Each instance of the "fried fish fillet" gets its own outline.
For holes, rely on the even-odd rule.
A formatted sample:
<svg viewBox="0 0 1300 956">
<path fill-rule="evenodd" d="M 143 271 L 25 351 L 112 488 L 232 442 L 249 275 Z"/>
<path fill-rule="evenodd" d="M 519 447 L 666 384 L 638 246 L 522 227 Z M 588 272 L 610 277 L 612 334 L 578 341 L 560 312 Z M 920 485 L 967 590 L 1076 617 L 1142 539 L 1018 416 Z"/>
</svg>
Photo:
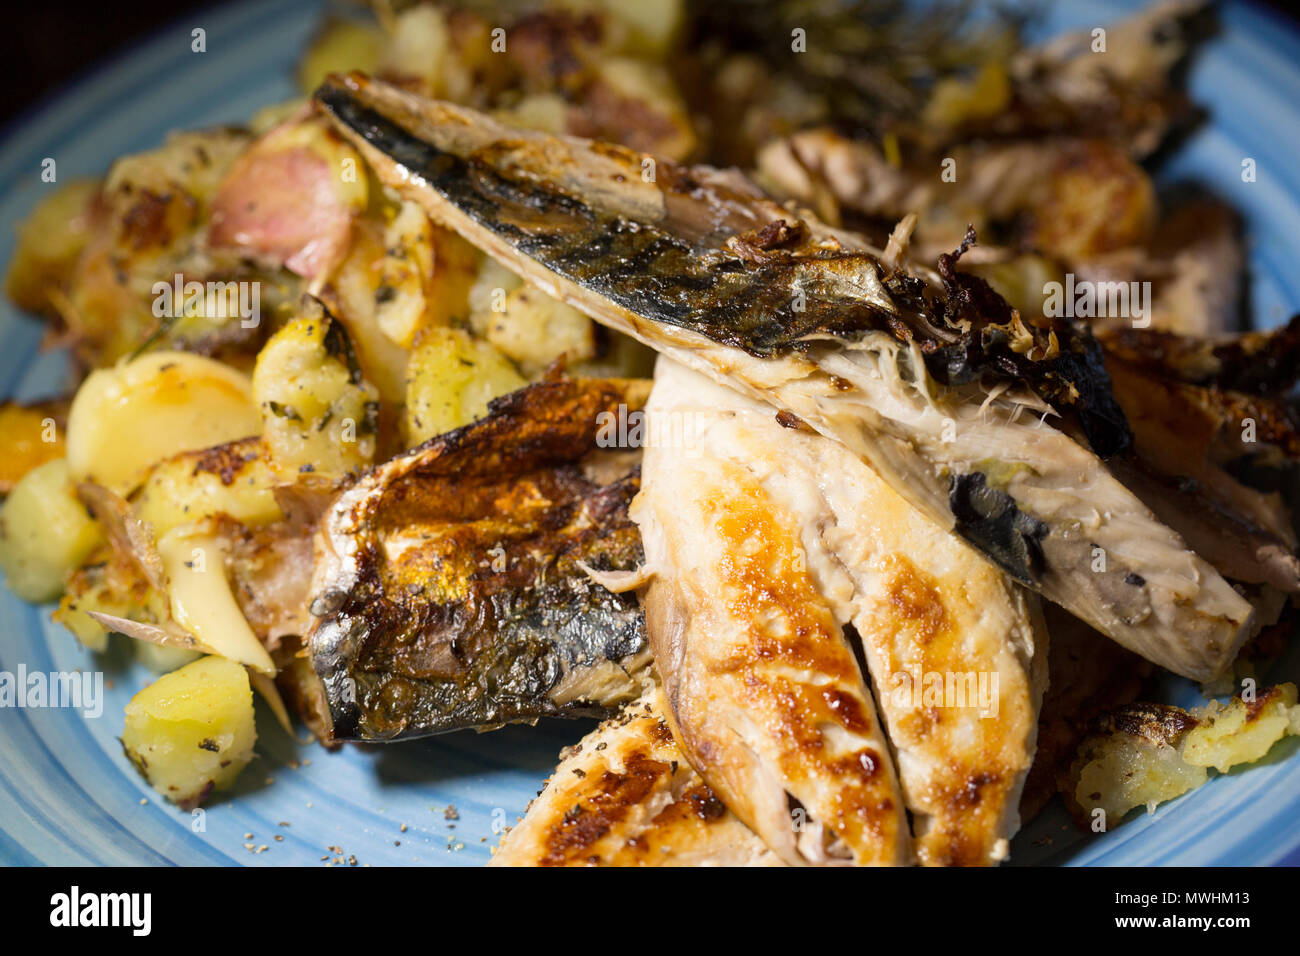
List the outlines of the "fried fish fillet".
<svg viewBox="0 0 1300 956">
<path fill-rule="evenodd" d="M 1064 320 L 1029 326 L 981 280 L 956 270 L 957 254 L 941 257 L 937 274 L 908 272 L 858 239 L 775 205 L 737 174 L 671 164 L 620 147 L 508 128 L 475 111 L 422 99 L 357 75 L 325 83 L 315 99 L 384 181 L 543 290 L 713 378 L 795 415 L 869 463 L 898 493 L 946 529 L 955 530 L 1010 575 L 1056 601 L 1113 639 L 1178 674 L 1205 679 L 1221 671 L 1252 630 L 1253 606 L 1113 474 L 1102 460 L 1123 456 L 1132 436 L 1110 388 L 1099 347 L 1086 328 Z"/>
<path fill-rule="evenodd" d="M 370 471 L 336 498 L 320 520 L 311 590 L 314 621 L 308 643 L 328 704 L 332 739 L 388 740 L 553 716 L 605 716 L 639 692 L 639 673 L 649 660 L 641 611 L 632 596 L 612 594 L 589 579 L 585 570 L 631 571 L 643 555 L 626 507 L 639 486 L 637 469 L 612 469 L 597 442 L 600 414 L 640 407 L 645 391 L 642 381 L 551 379 L 494 400 L 486 418 L 443 435 Z"/>
<path fill-rule="evenodd" d="M 926 865 L 979 865 L 1002 861 L 1019 823 L 1017 805 L 1034 753 L 1037 719 L 1046 677 L 1046 636 L 1036 598 L 911 506 L 843 446 L 773 414 L 772 409 L 661 357 L 647 411 L 651 433 L 685 438 L 646 447 L 641 489 L 631 511 L 642 530 L 650 582 L 646 598 L 650 640 L 687 750 L 710 783 L 729 760 L 766 758 L 752 738 L 764 733 L 777 739 L 809 726 L 808 751 L 836 760 L 836 739 L 851 730 L 855 704 L 817 670 L 824 657 L 781 654 L 765 628 L 795 604 L 778 575 L 742 579 L 738 599 L 728 599 L 729 569 L 767 559 L 780 534 L 795 531 L 790 546 L 814 593 L 799 600 L 824 602 L 837 628 L 850 624 L 859 638 L 912 820 L 917 859 Z M 779 708 L 765 714 L 748 703 L 766 672 L 776 671 L 802 691 L 823 681 L 799 723 Z M 753 802 L 753 790 L 718 779 L 718 794 Z M 743 634 L 747 615 L 755 618 L 748 649 L 734 645 L 733 633 Z M 839 650 L 831 628 L 813 638 Z M 770 762 L 765 773 L 780 780 L 786 767 Z M 838 819 L 820 818 L 839 833 Z M 746 820 L 751 812 L 729 803 Z"/>
<path fill-rule="evenodd" d="M 656 687 L 562 753 L 561 762 L 520 823 L 507 833 L 489 866 L 780 866 L 781 861 L 721 803 L 678 750 L 665 720 L 663 695 Z"/>
<path fill-rule="evenodd" d="M 911 842 L 901 793 L 885 734 L 853 649 L 820 586 L 804 540 L 816 530 L 763 480 L 789 462 L 763 457 L 751 465 L 746 452 L 725 443 L 732 438 L 710 422 L 688 444 L 702 454 L 648 444 L 643 465 L 652 492 L 635 499 L 632 512 L 642 534 L 650 580 L 643 596 L 649 634 L 679 745 L 716 794 L 788 864 L 900 864 L 912 862 Z M 658 413 L 650 408 L 651 433 Z M 672 383 L 655 386 L 671 394 Z"/>
</svg>

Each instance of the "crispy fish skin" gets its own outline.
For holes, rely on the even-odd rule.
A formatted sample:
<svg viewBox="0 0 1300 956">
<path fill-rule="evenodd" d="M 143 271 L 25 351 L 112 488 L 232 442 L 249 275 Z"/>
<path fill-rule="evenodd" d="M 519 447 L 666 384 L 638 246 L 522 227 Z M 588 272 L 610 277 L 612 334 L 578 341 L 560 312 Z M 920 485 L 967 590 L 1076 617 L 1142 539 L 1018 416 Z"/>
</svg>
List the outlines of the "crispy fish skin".
<svg viewBox="0 0 1300 956">
<path fill-rule="evenodd" d="M 700 167 L 676 167 L 617 147 L 510 129 L 472 111 L 411 96 L 355 75 L 323 85 L 315 99 L 388 184 L 423 204 L 430 214 L 549 293 L 697 370 L 796 416 L 864 458 L 893 488 L 937 522 L 965 537 L 999 567 L 1146 658 L 1182 675 L 1208 680 L 1230 661 L 1253 627 L 1253 607 L 1112 474 L 1097 455 L 1123 454 L 1132 439 L 1108 382 L 1095 340 L 1074 326 L 1028 329 L 986 285 L 955 270 L 955 257 L 946 257 L 932 282 L 891 270 L 852 236 L 792 218 L 741 178 Z M 1064 414 L 1064 432 L 1045 424 L 1051 414 Z"/>
<path fill-rule="evenodd" d="M 336 498 L 320 521 L 312 586 L 310 650 L 329 704 L 332 739 L 389 740 L 550 716 L 604 716 L 639 692 L 638 675 L 648 660 L 643 617 L 632 596 L 612 594 L 589 579 L 584 567 L 611 572 L 634 570 L 642 555 L 636 530 L 625 511 L 640 482 L 635 469 L 605 483 L 594 479 L 582 467 L 597 456 L 598 415 L 640 405 L 646 389 L 638 381 L 551 379 L 495 400 L 486 418 L 444 435 L 369 472 Z"/>
<path fill-rule="evenodd" d="M 807 545 L 808 521 L 763 481 L 787 462 L 771 460 L 771 449 L 746 447 L 730 455 L 736 437 L 726 432 L 730 416 L 704 413 L 683 429 L 681 440 L 648 443 L 643 461 L 644 492 L 635 499 L 631 513 L 641 530 L 650 580 L 643 594 L 649 636 L 678 744 L 715 793 L 786 862 L 795 865 L 899 865 L 913 861 L 904 804 L 884 730 L 853 650 L 819 584 Z M 648 410 L 651 434 L 678 410 L 654 406 L 654 396 L 672 396 L 681 382 L 659 377 Z"/>
<path fill-rule="evenodd" d="M 667 704 L 656 687 L 561 754 L 562 760 L 521 821 L 506 834 L 488 866 L 779 866 L 783 863 L 712 792 L 677 747 L 663 715 Z"/>
<path fill-rule="evenodd" d="M 974 550 L 918 512 L 842 445 L 772 414 L 772 409 L 661 357 L 647 410 L 653 434 L 657 419 L 691 421 L 692 447 L 647 448 L 642 489 L 633 507 L 634 518 L 651 511 L 659 525 L 680 522 L 675 534 L 687 547 L 697 548 L 698 523 L 689 515 L 674 516 L 675 486 L 659 487 L 663 476 L 684 469 L 683 457 L 694 457 L 706 471 L 716 463 L 742 468 L 758 482 L 776 510 L 796 518 L 802 530 L 800 541 L 814 585 L 841 625 L 851 624 L 859 637 L 912 820 L 918 861 L 925 865 L 989 865 L 1004 860 L 1017 827 L 1020 793 L 1034 756 L 1038 713 L 1046 680 L 1047 636 L 1036 597 L 982 559 Z M 649 567 L 657 576 L 675 572 L 656 568 L 654 549 L 647 547 Z M 649 615 L 651 644 L 659 650 L 655 615 Z M 656 527 L 646 537 L 673 540 Z M 670 663 L 659 660 L 660 672 L 669 675 Z"/>
</svg>

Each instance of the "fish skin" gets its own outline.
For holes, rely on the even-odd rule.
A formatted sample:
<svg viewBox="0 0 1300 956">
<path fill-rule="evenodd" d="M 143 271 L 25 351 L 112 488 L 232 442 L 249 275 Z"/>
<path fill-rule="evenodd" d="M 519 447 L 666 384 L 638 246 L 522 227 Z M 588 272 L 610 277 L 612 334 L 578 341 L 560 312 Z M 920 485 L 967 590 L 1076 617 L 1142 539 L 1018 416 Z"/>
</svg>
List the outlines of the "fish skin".
<svg viewBox="0 0 1300 956">
<path fill-rule="evenodd" d="M 954 270 L 957 259 L 975 239 L 970 231 L 959 250 L 938 260 L 942 296 L 917 277 L 882 268 L 880 258 L 849 234 L 808 227 L 736 174 L 657 161 L 612 144 L 518 134 L 470 111 L 428 101 L 437 122 L 421 125 L 420 102 L 394 88 L 354 75 L 343 85 L 324 84 L 315 99 L 359 148 L 388 151 L 385 157 L 413 175 L 403 180 L 425 184 L 473 223 L 557 275 L 631 313 L 764 358 L 807 350 L 826 337 L 852 340 L 883 331 L 904 344 L 918 343 L 929 374 L 943 384 L 998 381 L 1010 385 L 1027 381 L 1060 412 L 1072 410 L 1097 453 L 1105 457 L 1124 451 L 1129 437 L 1123 413 L 1110 394 L 1100 348 L 1083 327 L 1063 320 L 1044 328 L 1024 325 L 983 280 Z M 572 181 L 550 182 L 544 177 L 575 170 Z M 426 138 L 410 135 L 414 125 Z"/>
<path fill-rule="evenodd" d="M 681 362 L 789 413 L 863 457 L 895 490 L 941 525 L 962 535 L 998 566 L 1132 650 L 1180 675 L 1207 680 L 1225 667 L 1255 626 L 1255 609 L 1109 471 L 1097 454 L 1123 454 L 1132 439 L 1110 388 L 1095 339 L 1071 324 L 1033 331 L 990 315 L 977 336 L 953 339 L 945 315 L 964 320 L 1007 304 L 942 258 L 938 275 L 887 273 L 860 239 L 793 215 L 765 199 L 738 174 L 661 163 L 616 146 L 511 129 L 471 110 L 422 99 L 356 74 L 318 89 L 315 100 L 387 184 L 544 291 Z M 806 291 L 807 314 L 793 313 L 788 296 L 779 311 L 755 275 Z M 779 222 L 788 227 L 768 243 L 763 231 Z M 654 262 L 672 263 L 680 274 L 646 268 Z M 885 328 L 868 327 L 886 313 Z M 1061 429 L 1046 423 L 1060 414 Z"/>
<path fill-rule="evenodd" d="M 596 444 L 598 414 L 638 406 L 645 388 L 637 381 L 552 379 L 494 400 L 487 417 L 435 439 L 370 471 L 335 499 L 321 519 L 311 588 L 314 623 L 307 642 L 329 706 L 332 740 L 392 740 L 553 716 L 604 717 L 640 691 L 639 675 L 648 661 L 644 620 L 633 596 L 613 594 L 590 579 L 585 569 L 632 571 L 643 557 L 638 536 L 625 511 L 640 482 L 637 469 L 605 482 L 590 479 L 582 467 L 600 454 Z"/>
</svg>

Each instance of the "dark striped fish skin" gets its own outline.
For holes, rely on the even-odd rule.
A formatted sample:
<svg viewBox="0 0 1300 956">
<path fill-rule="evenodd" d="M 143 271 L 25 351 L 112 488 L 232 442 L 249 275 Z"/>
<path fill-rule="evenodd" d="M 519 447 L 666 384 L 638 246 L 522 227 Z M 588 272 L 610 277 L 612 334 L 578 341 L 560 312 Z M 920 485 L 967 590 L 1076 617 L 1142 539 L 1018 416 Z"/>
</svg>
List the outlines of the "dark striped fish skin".
<svg viewBox="0 0 1300 956">
<path fill-rule="evenodd" d="M 419 98 L 357 74 L 325 83 L 315 100 L 383 181 L 538 288 L 685 365 L 798 418 L 861 456 L 908 502 L 976 546 L 989 560 L 1125 646 L 1178 674 L 1204 680 L 1223 670 L 1256 625 L 1255 607 L 1113 474 L 1101 458 L 1127 456 L 1132 435 L 1112 392 L 1099 348 L 1087 330 L 1027 327 L 991 288 L 954 268 L 963 248 L 940 260 L 937 272 L 889 267 L 900 253 L 875 253 L 859 238 L 772 203 L 737 173 L 659 163 L 621 147 L 511 128 L 473 110 Z"/>
<path fill-rule="evenodd" d="M 811 235 L 788 213 L 741 180 L 709 175 L 710 171 L 654 161 L 621 147 L 601 143 L 598 148 L 623 170 L 610 172 L 619 187 L 653 169 L 652 194 L 664 207 L 655 216 L 630 219 L 624 209 L 603 210 L 575 192 L 529 172 L 507 142 L 462 152 L 441 147 L 435 138 L 417 136 L 419 115 L 387 115 L 365 97 L 381 85 L 355 77 L 319 88 L 315 100 L 341 125 L 437 191 L 444 199 L 513 248 L 595 294 L 652 321 L 686 329 L 761 358 L 802 350 L 819 338 L 859 339 L 867 332 L 884 331 L 904 343 L 919 343 L 930 374 L 942 384 L 1027 384 L 1063 412 L 1073 411 L 1094 450 L 1104 458 L 1126 450 L 1130 437 L 1125 417 L 1111 395 L 1099 346 L 1085 328 L 1064 320 L 1049 328 L 1025 327 L 981 279 L 954 270 L 960 251 L 939 261 L 942 295 L 915 278 L 894 271 L 865 249 Z M 876 288 L 864 288 L 861 278 L 873 274 Z"/>
<path fill-rule="evenodd" d="M 639 403 L 637 386 L 613 381 L 560 379 L 532 385 L 495 401 L 488 417 L 442 436 L 373 470 L 340 495 L 321 519 L 311 610 L 316 619 L 308 645 L 329 706 L 331 739 L 374 741 L 405 739 L 467 728 L 480 729 L 547 716 L 605 717 L 641 691 L 640 672 L 649 660 L 644 620 L 633 594 L 614 594 L 590 579 L 582 565 L 603 571 L 633 571 L 642 561 L 640 538 L 626 511 L 640 484 L 637 468 L 605 482 L 582 469 L 596 450 L 597 415 Z"/>
<path fill-rule="evenodd" d="M 334 118 L 432 186 L 450 202 L 520 251 L 616 303 L 643 312 L 646 301 L 654 302 L 650 319 L 697 331 L 715 340 L 763 357 L 792 348 L 805 336 L 821 332 L 844 334 L 885 325 L 886 311 L 858 299 L 815 297 L 807 311 L 792 313 L 790 287 L 795 274 L 792 263 L 784 259 L 750 264 L 736 254 L 718 251 L 731 235 L 765 226 L 767 222 L 726 207 L 723 218 L 695 225 L 689 242 L 669 224 L 633 223 L 620 216 L 606 214 L 542 181 L 509 177 L 488 156 L 462 157 L 415 137 L 395 121 L 364 104 L 345 86 L 324 86 L 316 99 Z M 683 169 L 666 165 L 655 169 L 664 194 L 687 195 L 698 186 Z M 826 250 L 822 262 L 863 259 L 863 252 Z M 643 158 L 629 152 L 620 158 L 637 170 Z M 511 208 L 526 210 L 527 226 L 511 216 Z M 607 146 L 612 155 L 621 148 Z"/>
</svg>

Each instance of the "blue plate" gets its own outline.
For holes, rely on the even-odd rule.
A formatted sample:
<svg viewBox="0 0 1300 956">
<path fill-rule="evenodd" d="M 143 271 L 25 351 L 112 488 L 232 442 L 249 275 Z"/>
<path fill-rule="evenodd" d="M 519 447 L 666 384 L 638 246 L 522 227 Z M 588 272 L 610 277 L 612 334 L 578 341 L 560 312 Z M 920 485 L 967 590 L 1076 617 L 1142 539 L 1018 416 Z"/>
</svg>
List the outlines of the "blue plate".
<svg viewBox="0 0 1300 956">
<path fill-rule="evenodd" d="M 236 789 L 196 815 L 168 806 L 138 777 L 120 751 L 122 710 L 131 695 L 152 680 L 120 645 L 105 656 L 88 653 L 42 608 L 28 606 L 4 589 L 0 594 L 0 671 L 103 670 L 109 685 L 103 715 L 92 720 L 66 709 L 0 709 L 0 861 L 12 864 L 181 864 L 318 865 L 341 854 L 363 865 L 474 865 L 484 863 L 501 827 L 521 813 L 555 763 L 557 751 L 590 729 L 583 723 L 553 721 L 481 735 L 466 733 L 390 747 L 347 747 L 334 754 L 289 738 L 260 710 L 258 758 L 243 774 Z M 171 130 L 247 120 L 259 107 L 292 97 L 291 68 L 322 13 L 317 3 L 271 0 L 197 14 L 87 78 L 12 126 L 0 149 L 0 264 L 12 256 L 14 228 L 51 186 L 40 181 L 41 160 L 55 157 L 60 181 L 103 172 L 116 156 L 154 146 Z M 1295 270 L 1300 223 L 1300 39 L 1291 27 L 1252 6 L 1226 7 L 1223 35 L 1203 51 L 1190 78 L 1193 96 L 1212 111 L 1213 122 L 1186 144 L 1165 173 L 1171 179 L 1194 178 L 1216 190 L 1246 215 L 1251 241 L 1249 256 L 1256 324 L 1273 326 L 1300 308 L 1300 271 Z M 1013 859 L 1019 863 L 1128 865 L 1300 863 L 1300 760 L 1293 737 L 1262 764 L 1230 774 L 1096 839 L 1082 837 L 1055 811 L 1038 818 L 1017 840 Z M 0 303 L 0 395 L 31 399 L 62 391 L 69 383 L 64 359 L 38 350 L 41 327 Z M 1062 3 L 1051 11 L 1044 32 L 1103 24 L 1137 5 L 1129 2 Z M 1300 677 L 1300 652 L 1294 652 L 1264 677 L 1271 681 Z M 1200 702 L 1194 686 L 1174 681 L 1168 699 L 1187 706 Z M 190 52 L 190 31 L 206 29 L 207 53 Z M 1241 182 L 1241 161 L 1256 160 L 1257 182 Z"/>
</svg>

